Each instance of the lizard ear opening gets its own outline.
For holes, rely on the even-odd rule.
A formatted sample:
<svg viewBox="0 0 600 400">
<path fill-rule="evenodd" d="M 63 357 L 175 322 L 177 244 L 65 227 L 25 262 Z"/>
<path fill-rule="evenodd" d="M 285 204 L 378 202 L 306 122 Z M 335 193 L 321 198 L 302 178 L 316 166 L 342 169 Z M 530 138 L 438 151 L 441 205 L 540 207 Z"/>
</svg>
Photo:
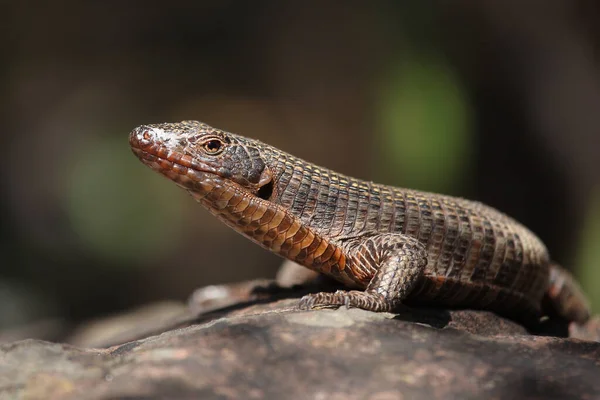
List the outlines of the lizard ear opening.
<svg viewBox="0 0 600 400">
<path fill-rule="evenodd" d="M 272 197 L 274 188 L 274 184 L 273 177 L 271 172 L 267 167 L 262 172 L 260 180 L 258 184 L 259 187 L 256 193 L 257 197 L 258 197 L 264 200 L 268 200 Z"/>
</svg>

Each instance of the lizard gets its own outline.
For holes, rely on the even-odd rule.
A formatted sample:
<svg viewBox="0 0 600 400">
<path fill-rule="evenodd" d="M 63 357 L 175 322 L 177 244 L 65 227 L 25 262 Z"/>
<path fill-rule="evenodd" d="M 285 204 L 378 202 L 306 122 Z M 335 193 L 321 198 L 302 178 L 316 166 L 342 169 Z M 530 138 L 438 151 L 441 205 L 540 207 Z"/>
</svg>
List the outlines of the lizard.
<svg viewBox="0 0 600 400">
<path fill-rule="evenodd" d="M 538 321 L 545 316 L 553 316 L 583 325 L 590 317 L 590 307 L 580 287 L 570 274 L 551 260 L 546 246 L 534 233 L 511 217 L 485 204 L 457 197 L 390 186 L 356 179 L 313 164 L 259 141 L 212 127 L 199 121 L 176 122 L 137 126 L 129 135 L 130 145 L 135 155 L 145 164 L 183 188 L 212 214 L 239 233 L 274 253 L 344 284 L 346 290 L 311 293 L 300 298 L 298 307 L 304 310 L 345 306 L 377 312 L 392 312 L 405 304 L 488 310 L 518 321 Z"/>
</svg>

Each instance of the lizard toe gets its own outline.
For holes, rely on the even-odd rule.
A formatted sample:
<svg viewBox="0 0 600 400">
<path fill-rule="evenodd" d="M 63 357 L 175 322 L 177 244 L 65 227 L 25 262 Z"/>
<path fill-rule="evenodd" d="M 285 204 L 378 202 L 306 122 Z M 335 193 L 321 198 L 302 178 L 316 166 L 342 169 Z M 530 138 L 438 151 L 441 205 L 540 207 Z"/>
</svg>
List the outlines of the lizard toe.
<svg viewBox="0 0 600 400">
<path fill-rule="evenodd" d="M 377 293 L 357 291 L 347 291 L 339 290 L 334 293 L 330 293 L 324 292 L 306 295 L 300 301 L 299 308 L 303 310 L 330 308 L 337 308 L 344 306 L 347 308 L 358 308 L 370 311 L 375 311 L 379 312 L 386 311 L 391 311 L 395 306 L 383 296 Z"/>
</svg>

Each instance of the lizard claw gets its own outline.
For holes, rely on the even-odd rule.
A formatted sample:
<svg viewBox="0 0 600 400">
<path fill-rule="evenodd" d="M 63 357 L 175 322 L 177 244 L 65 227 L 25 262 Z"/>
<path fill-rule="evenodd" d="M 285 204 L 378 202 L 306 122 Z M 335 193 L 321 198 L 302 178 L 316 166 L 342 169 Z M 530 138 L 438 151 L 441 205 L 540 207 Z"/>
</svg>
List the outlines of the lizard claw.
<svg viewBox="0 0 600 400">
<path fill-rule="evenodd" d="M 315 294 L 309 294 L 302 297 L 299 303 L 298 308 L 302 310 L 309 310 L 314 309 L 327 308 L 329 302 L 327 300 L 327 295 L 332 293 L 317 293 Z"/>
</svg>

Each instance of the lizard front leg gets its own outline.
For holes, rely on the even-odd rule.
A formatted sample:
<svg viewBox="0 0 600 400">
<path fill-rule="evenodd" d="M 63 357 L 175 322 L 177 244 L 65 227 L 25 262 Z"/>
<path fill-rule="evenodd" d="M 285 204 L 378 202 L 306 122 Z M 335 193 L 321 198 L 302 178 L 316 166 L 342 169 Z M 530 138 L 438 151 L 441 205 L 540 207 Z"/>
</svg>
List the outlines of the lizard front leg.
<svg viewBox="0 0 600 400">
<path fill-rule="evenodd" d="M 343 245 L 348 250 L 346 268 L 361 270 L 370 270 L 375 272 L 372 278 L 364 291 L 344 291 L 340 290 L 333 293 L 324 292 L 306 295 L 301 300 L 299 305 L 301 309 L 349 307 L 354 307 L 377 312 L 394 310 L 406 296 L 410 293 L 424 273 L 427 262 L 427 254 L 424 245 L 414 238 L 403 234 L 390 233 L 364 238 L 356 239 Z"/>
</svg>

